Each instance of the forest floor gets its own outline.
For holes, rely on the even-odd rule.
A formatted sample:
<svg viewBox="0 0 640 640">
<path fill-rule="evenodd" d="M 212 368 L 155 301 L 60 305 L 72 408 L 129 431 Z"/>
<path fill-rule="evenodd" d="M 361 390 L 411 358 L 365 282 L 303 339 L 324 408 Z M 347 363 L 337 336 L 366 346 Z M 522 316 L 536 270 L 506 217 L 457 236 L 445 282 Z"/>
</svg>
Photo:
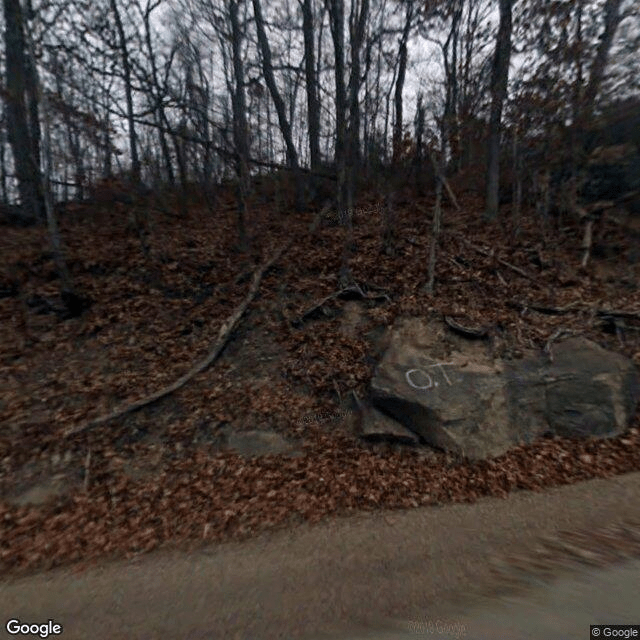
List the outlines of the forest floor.
<svg viewBox="0 0 640 640">
<path fill-rule="evenodd" d="M 587 268 L 580 268 L 583 229 L 576 220 L 550 221 L 547 228 L 525 215 L 517 236 L 507 212 L 496 225 L 481 221 L 481 203 L 471 196 L 461 197 L 461 212 L 446 211 L 433 297 L 424 292 L 433 202 L 406 194 L 397 196 L 395 255 L 382 251 L 383 220 L 372 196 L 353 215 L 357 250 L 351 267 L 362 290 L 389 296 L 346 301 L 336 297 L 322 306 L 322 313 L 300 319 L 317 301 L 336 292 L 344 230 L 326 223 L 310 233 L 314 213 L 284 215 L 270 204 L 250 209 L 251 251 L 236 251 L 235 208 L 231 194 L 222 193 L 214 210 L 194 206 L 185 217 L 150 211 L 147 255 L 129 222 L 125 205 L 73 205 L 60 221 L 73 281 L 94 303 L 81 317 L 66 319 L 57 311 L 59 286 L 45 229 L 2 228 L 0 253 L 0 571 L 7 576 L 60 566 L 135 555 L 160 548 L 190 548 L 214 541 L 245 539 L 265 531 L 354 512 L 467 502 L 520 489 L 542 491 L 550 487 L 640 470 L 640 412 L 627 433 L 607 440 L 544 439 L 487 462 L 471 462 L 436 452 L 426 458 L 410 448 L 361 442 L 353 432 L 355 415 L 347 410 L 350 389 L 363 395 L 380 351 L 379 337 L 398 315 L 448 314 L 468 324 L 489 327 L 507 353 L 544 346 L 561 329 L 575 331 L 640 362 L 640 264 L 637 260 L 637 235 L 607 216 L 596 225 L 593 256 Z M 223 323 L 246 295 L 253 271 L 292 236 L 297 239 L 265 275 L 259 291 L 219 359 L 177 391 L 147 407 L 69 437 L 68 431 L 171 384 L 208 353 Z M 261 429 L 274 430 L 291 442 L 295 453 L 247 458 L 221 447 L 222 432 Z M 304 422 L 305 415 L 347 409 L 345 419 Z"/>
</svg>

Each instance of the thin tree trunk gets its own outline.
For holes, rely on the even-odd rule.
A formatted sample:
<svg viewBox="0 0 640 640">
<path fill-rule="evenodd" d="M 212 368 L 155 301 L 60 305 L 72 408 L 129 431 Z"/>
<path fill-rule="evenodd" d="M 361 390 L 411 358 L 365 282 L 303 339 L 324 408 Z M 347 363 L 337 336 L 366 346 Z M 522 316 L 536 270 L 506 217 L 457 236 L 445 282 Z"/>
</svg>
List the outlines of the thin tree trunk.
<svg viewBox="0 0 640 640">
<path fill-rule="evenodd" d="M 600 90 L 606 69 L 612 44 L 619 25 L 623 17 L 620 12 L 622 0 L 607 0 L 604 7 L 604 19 L 605 27 L 596 51 L 596 55 L 593 62 L 590 72 L 589 82 L 586 88 L 584 96 L 584 104 L 582 116 L 585 121 L 592 117 L 596 99 Z"/>
<path fill-rule="evenodd" d="M 38 103 L 42 102 L 45 123 L 44 154 L 44 175 L 38 174 L 42 181 L 38 186 L 38 192 L 43 195 L 45 212 L 54 261 L 61 283 L 61 298 L 69 313 L 74 316 L 78 315 L 83 311 L 85 301 L 77 295 L 67 264 L 65 257 L 51 190 L 51 161 L 52 155 L 48 104 L 40 86 L 36 67 L 33 44 L 29 29 L 26 33 L 27 54 L 30 60 L 31 70 L 30 69 L 33 96 Z M 40 152 L 38 142 L 38 153 Z"/>
<path fill-rule="evenodd" d="M 6 153 L 5 134 L 6 129 L 3 127 L 2 133 L 0 133 L 0 186 L 3 205 L 8 203 L 7 178 Z M 3 116 L 3 123 L 6 127 L 6 118 Z"/>
<path fill-rule="evenodd" d="M 238 222 L 239 248 L 244 251 L 248 248 L 248 240 L 246 230 L 246 212 L 250 178 L 248 158 L 249 153 L 248 146 L 248 130 L 246 112 L 246 99 L 244 83 L 244 68 L 241 49 L 242 33 L 240 27 L 238 14 L 239 8 L 239 0 L 229 0 L 229 15 L 232 31 L 231 35 L 232 43 L 232 60 L 235 83 L 232 102 L 233 112 L 233 130 L 236 153 L 236 172 L 238 180 Z"/>
<path fill-rule="evenodd" d="M 302 10 L 303 22 L 304 56 L 307 104 L 308 136 L 311 170 L 315 171 L 319 170 L 321 164 L 320 143 L 320 105 L 318 89 L 318 82 L 315 63 L 313 13 L 313 0 L 302 0 L 300 4 Z M 317 184 L 317 179 L 311 175 L 310 182 L 310 189 L 312 201 L 316 198 Z"/>
<path fill-rule="evenodd" d="M 329 13 L 330 24 L 334 48 L 335 70 L 336 114 L 336 134 L 335 159 L 337 170 L 337 201 L 336 205 L 341 225 L 346 229 L 345 239 L 343 246 L 339 278 L 341 286 L 345 286 L 351 279 L 350 263 L 351 259 L 351 218 L 347 196 L 347 112 L 347 95 L 345 83 L 344 26 L 344 0 L 326 0 Z"/>
<path fill-rule="evenodd" d="M 180 137 L 180 131 L 172 136 L 176 157 L 180 182 L 180 212 L 183 217 L 187 215 L 188 211 L 188 204 L 187 200 L 188 192 L 188 182 L 186 161 L 185 157 L 184 148 L 185 141 Z"/>
<path fill-rule="evenodd" d="M 514 236 L 516 237 L 520 234 L 522 189 L 521 162 L 521 158 L 518 140 L 518 126 L 516 122 L 513 129 L 512 164 L 513 181 L 512 188 L 512 214 L 513 220 Z"/>
<path fill-rule="evenodd" d="M 424 141 L 425 119 L 425 108 L 423 104 L 423 95 L 420 93 L 417 100 L 416 110 L 415 131 L 416 149 L 414 162 L 415 166 L 415 177 L 416 191 L 419 196 L 424 196 L 423 162 L 424 158 Z"/>
<path fill-rule="evenodd" d="M 169 184 L 172 188 L 175 187 L 175 178 L 171 156 L 165 132 L 163 126 L 169 128 L 169 124 L 164 109 L 160 92 L 160 86 L 153 43 L 151 38 L 150 15 L 150 6 L 148 5 L 143 17 L 145 28 L 145 40 L 150 61 L 151 72 L 154 85 L 155 96 L 153 96 L 155 112 L 154 116 L 158 127 L 158 137 Z"/>
<path fill-rule="evenodd" d="M 351 67 L 348 90 L 349 110 L 349 120 L 346 157 L 347 165 L 347 179 L 346 190 L 348 209 L 353 210 L 355 203 L 358 177 L 361 159 L 360 140 L 360 110 L 359 95 L 361 84 L 361 53 L 369 11 L 369 0 L 352 0 L 352 6 L 350 20 Z"/>
<path fill-rule="evenodd" d="M 435 286 L 435 271 L 440 233 L 442 216 L 443 170 L 444 172 L 443 152 L 442 148 L 437 161 L 438 167 L 436 174 L 436 195 L 433 218 L 430 246 L 427 281 L 425 289 L 429 296 L 433 294 Z M 441 142 L 443 148 L 445 142 Z"/>
<path fill-rule="evenodd" d="M 253 6 L 259 45 L 262 57 L 262 67 L 266 83 L 275 106 L 282 135 L 285 142 L 288 164 L 292 168 L 295 185 L 296 201 L 296 207 L 299 211 L 303 208 L 302 183 L 297 152 L 293 140 L 290 121 L 287 117 L 285 106 L 276 83 L 273 71 L 271 52 L 264 25 L 260 0 L 253 0 Z"/>
<path fill-rule="evenodd" d="M 410 1 L 407 5 L 405 23 L 399 46 L 399 60 L 398 73 L 395 88 L 395 115 L 392 150 L 393 154 L 393 162 L 397 163 L 399 159 L 403 137 L 403 91 L 406 74 L 407 56 L 407 43 L 411 26 L 413 5 Z"/>
<path fill-rule="evenodd" d="M 133 92 L 131 78 L 131 67 L 126 37 L 119 9 L 116 0 L 110 0 L 112 12 L 113 12 L 120 43 L 120 52 L 122 60 L 126 105 L 128 126 L 129 146 L 131 157 L 131 179 L 133 184 L 137 186 L 141 180 L 141 167 L 138 153 L 137 140 L 134 118 L 133 97 Z"/>
<path fill-rule="evenodd" d="M 400 158 L 403 135 L 403 91 L 406 72 L 407 54 L 407 44 L 403 39 L 400 44 L 399 53 L 399 63 L 398 74 L 395 87 L 395 94 L 394 98 L 395 106 L 395 117 L 393 130 L 392 155 L 394 164 L 398 162 Z"/>
<path fill-rule="evenodd" d="M 12 150 L 21 203 L 25 219 L 32 221 L 41 220 L 44 216 L 44 202 L 41 189 L 38 111 L 37 96 L 33 89 L 33 75 L 35 71 L 28 61 L 26 52 L 24 18 L 20 0 L 4 0 L 6 80 L 7 106 L 7 129 L 9 141 Z"/>
<path fill-rule="evenodd" d="M 313 22 L 313 0 L 303 0 L 301 4 L 303 17 L 303 32 L 304 40 L 306 85 L 308 116 L 309 147 L 311 168 L 316 171 L 320 166 L 321 159 L 319 138 L 320 134 L 320 105 L 318 93 L 318 84 L 315 69 L 314 35 Z"/>
<path fill-rule="evenodd" d="M 499 202 L 499 173 L 501 122 L 503 105 L 507 92 L 509 65 L 511 49 L 512 15 L 512 0 L 499 0 L 500 14 L 500 21 L 496 45 L 492 72 L 491 89 L 492 99 L 489 128 L 488 153 L 488 164 L 486 188 L 486 203 L 485 218 L 492 221 L 497 217 Z"/>
<path fill-rule="evenodd" d="M 335 146 L 335 158 L 338 182 L 337 189 L 337 208 L 341 223 L 346 226 L 347 222 L 345 190 L 346 180 L 346 122 L 347 98 L 345 82 L 344 28 L 344 0 L 327 0 L 331 30 L 334 48 L 335 70 L 336 139 Z"/>
</svg>

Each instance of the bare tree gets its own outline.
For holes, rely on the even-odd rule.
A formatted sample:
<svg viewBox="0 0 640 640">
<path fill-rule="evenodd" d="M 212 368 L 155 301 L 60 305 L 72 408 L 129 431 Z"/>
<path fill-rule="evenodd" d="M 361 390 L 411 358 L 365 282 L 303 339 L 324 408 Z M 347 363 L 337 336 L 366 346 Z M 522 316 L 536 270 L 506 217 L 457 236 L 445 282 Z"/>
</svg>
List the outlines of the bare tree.
<svg viewBox="0 0 640 640">
<path fill-rule="evenodd" d="M 308 119 L 308 133 L 311 169 L 315 171 L 320 167 L 321 160 L 319 139 L 320 135 L 320 104 L 318 92 L 318 84 L 315 66 L 313 0 L 300 0 L 303 19 L 303 31 L 305 58 L 305 71 Z"/>
<path fill-rule="evenodd" d="M 488 220 L 492 220 L 497 217 L 499 200 L 499 173 L 501 122 L 503 105 L 507 92 L 508 77 L 511 52 L 512 6 L 513 0 L 499 0 L 500 20 L 495 50 L 491 82 L 491 109 L 489 127 L 488 152 L 488 165 L 486 187 L 486 206 L 485 215 Z"/>
<path fill-rule="evenodd" d="M 398 73 L 395 86 L 395 117 L 393 133 L 393 156 L 394 162 L 398 162 L 403 136 L 403 93 L 406 74 L 407 58 L 407 46 L 413 18 L 413 2 L 409 1 L 406 6 L 405 21 L 399 44 L 399 58 Z"/>
<path fill-rule="evenodd" d="M 325 0 L 328 12 L 334 51 L 334 59 L 335 71 L 334 75 L 335 87 L 335 119 L 336 123 L 335 136 L 335 159 L 337 170 L 338 183 L 337 188 L 337 207 L 341 222 L 345 227 L 347 223 L 346 181 L 346 164 L 347 106 L 347 95 L 345 81 L 345 48 L 344 25 L 344 0 Z"/>
<path fill-rule="evenodd" d="M 166 88 L 162 86 L 158 67 L 157 58 L 153 42 L 151 27 L 151 16 L 153 11 L 160 6 L 163 0 L 146 0 L 144 7 L 138 2 L 138 8 L 141 15 L 144 27 L 144 41 L 146 46 L 149 65 L 149 75 L 148 90 L 154 110 L 154 116 L 157 127 L 158 139 L 164 162 L 165 169 L 169 185 L 173 187 L 175 183 L 173 164 L 165 130 L 170 129 L 170 125 L 164 104 L 164 99 L 166 92 Z M 167 68 L 164 75 L 169 71 L 173 57 L 174 48 L 169 57 Z"/>
<path fill-rule="evenodd" d="M 297 209 L 302 209 L 302 189 L 301 174 L 299 170 L 298 155 L 293 140 L 291 126 L 286 111 L 284 103 L 277 86 L 273 70 L 271 50 L 265 29 L 260 0 L 253 0 L 254 13 L 258 38 L 262 59 L 262 67 L 266 84 L 275 106 L 281 132 L 285 142 L 288 163 L 292 170 L 295 183 Z"/>
<path fill-rule="evenodd" d="M 129 148 L 131 156 L 131 178 L 134 185 L 139 185 L 141 178 L 141 167 L 138 152 L 133 101 L 132 71 L 128 43 L 120 11 L 117 0 L 110 0 L 110 4 L 117 29 L 122 66 L 125 92 L 129 139 Z"/>
<path fill-rule="evenodd" d="M 349 111 L 348 136 L 346 149 L 348 170 L 347 177 L 347 203 L 349 210 L 353 210 L 356 194 L 356 180 L 361 158 L 360 147 L 360 126 L 361 106 L 359 100 L 359 95 L 362 81 L 361 66 L 361 55 L 369 12 L 369 0 L 352 0 L 349 20 L 351 64 L 348 89 Z"/>
<path fill-rule="evenodd" d="M 589 80 L 584 95 L 584 102 L 582 112 L 582 119 L 587 120 L 592 116 L 595 102 L 601 87 L 608 61 L 610 52 L 615 35 L 623 16 L 621 9 L 622 0 L 606 0 L 604 8 L 604 30 L 601 36 L 591 68 Z"/>
<path fill-rule="evenodd" d="M 8 138 L 12 150 L 23 214 L 26 220 L 43 220 L 45 215 L 40 166 L 40 136 L 39 113 L 35 61 L 28 56 L 25 38 L 25 18 L 20 0 L 3 0 L 5 25 L 6 86 L 7 98 L 7 124 Z"/>
<path fill-rule="evenodd" d="M 234 80 L 234 89 L 232 98 L 233 118 L 233 134 L 236 157 L 236 172 L 238 179 L 238 222 L 239 246 L 241 250 L 247 250 L 248 242 L 246 230 L 246 214 L 250 175 L 249 170 L 249 153 L 244 70 L 241 48 L 243 36 L 239 18 L 239 0 L 228 0 L 227 8 L 231 29 L 232 61 Z"/>
</svg>

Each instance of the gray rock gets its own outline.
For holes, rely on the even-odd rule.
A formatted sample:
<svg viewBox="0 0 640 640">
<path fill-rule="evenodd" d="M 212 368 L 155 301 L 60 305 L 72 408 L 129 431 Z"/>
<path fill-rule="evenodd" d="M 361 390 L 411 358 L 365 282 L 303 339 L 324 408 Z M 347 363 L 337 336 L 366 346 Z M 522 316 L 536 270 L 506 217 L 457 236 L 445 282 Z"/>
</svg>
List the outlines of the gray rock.
<svg viewBox="0 0 640 640">
<path fill-rule="evenodd" d="M 560 343 L 553 349 L 554 361 L 542 370 L 545 387 L 547 421 L 554 433 L 564 436 L 614 436 L 625 430 L 636 408 L 639 394 L 638 372 L 632 361 L 621 355 L 607 350 L 584 338 L 571 338 Z"/>
<path fill-rule="evenodd" d="M 371 394 L 374 405 L 433 446 L 475 459 L 498 456 L 517 444 L 531 442 L 545 433 L 571 437 L 612 436 L 624 431 L 636 407 L 640 390 L 637 371 L 632 361 L 583 338 L 571 338 L 553 346 L 553 361 L 545 354 L 533 354 L 519 361 L 504 361 L 493 357 L 488 342 L 469 341 L 457 336 L 446 335 L 440 323 L 405 318 L 392 329 L 388 348 L 372 379 Z"/>
<path fill-rule="evenodd" d="M 360 408 L 359 423 L 361 436 L 370 441 L 390 440 L 402 443 L 415 445 L 419 443 L 419 438 L 417 434 L 377 409 L 367 404 L 363 404 Z"/>
</svg>

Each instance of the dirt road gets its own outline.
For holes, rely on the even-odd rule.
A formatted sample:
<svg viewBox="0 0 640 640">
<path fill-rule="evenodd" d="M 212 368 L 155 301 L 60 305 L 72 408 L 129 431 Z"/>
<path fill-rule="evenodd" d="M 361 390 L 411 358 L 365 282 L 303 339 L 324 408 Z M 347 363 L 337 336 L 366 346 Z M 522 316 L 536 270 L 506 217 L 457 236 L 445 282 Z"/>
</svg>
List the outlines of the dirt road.
<svg viewBox="0 0 640 640">
<path fill-rule="evenodd" d="M 637 609 L 640 563 L 629 562 L 616 568 L 565 573 L 561 561 L 545 560 L 547 569 L 562 577 L 551 586 L 540 584 L 534 575 L 532 590 L 523 591 L 521 577 L 510 579 L 510 568 L 496 577 L 493 562 L 526 555 L 535 563 L 535 547 L 543 536 L 553 537 L 563 530 L 582 530 L 625 522 L 640 522 L 640 472 L 607 480 L 597 480 L 540 493 L 517 493 L 504 500 L 488 499 L 475 504 L 369 514 L 263 536 L 250 542 L 219 545 L 191 554 L 168 553 L 148 555 L 129 562 L 117 562 L 81 573 L 65 570 L 0 582 L 0 635 L 6 634 L 5 623 L 9 618 L 36 624 L 50 620 L 63 626 L 63 640 L 248 639 L 336 637 L 343 640 L 361 638 L 457 637 L 476 638 L 554 638 L 545 626 L 544 603 L 556 606 L 556 623 L 567 622 L 571 628 L 560 638 L 589 637 L 588 624 L 619 621 L 614 616 L 632 615 Z M 429 633 L 429 622 L 442 621 L 440 634 Z M 509 595 L 487 597 L 499 586 Z M 572 598 L 579 592 L 588 600 L 579 602 Z M 592 609 L 588 599 L 594 599 L 601 609 Z M 604 619 L 612 606 L 613 620 Z M 526 629 L 542 635 L 523 635 Z"/>
</svg>

